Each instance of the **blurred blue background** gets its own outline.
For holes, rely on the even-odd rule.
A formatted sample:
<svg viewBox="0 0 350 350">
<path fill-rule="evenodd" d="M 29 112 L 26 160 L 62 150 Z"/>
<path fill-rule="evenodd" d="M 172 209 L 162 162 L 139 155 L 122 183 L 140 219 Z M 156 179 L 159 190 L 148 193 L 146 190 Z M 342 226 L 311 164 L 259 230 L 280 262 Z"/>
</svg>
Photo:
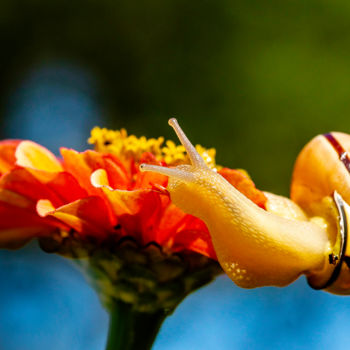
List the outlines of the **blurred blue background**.
<svg viewBox="0 0 350 350">
<path fill-rule="evenodd" d="M 117 128 L 125 127 L 137 135 L 174 137 L 167 123 L 168 117 L 176 115 L 192 141 L 217 148 L 219 164 L 247 169 L 259 188 L 287 196 L 293 163 L 301 147 L 316 134 L 332 130 L 350 132 L 350 4 L 344 0 L 326 1 L 306 0 L 301 3 L 270 1 L 151 1 L 144 4 L 124 1 L 50 1 L 3 0 L 0 5 L 0 72 L 2 79 L 0 90 L 0 137 L 5 138 L 22 138 L 35 140 L 57 153 L 60 146 L 83 150 L 91 128 L 95 125 Z M 165 322 L 154 346 L 154 350 L 177 349 L 322 349 L 344 347 L 350 342 L 350 299 L 311 290 L 302 278 L 287 288 L 239 289 L 222 275 L 213 283 L 188 297 Z M 103 350 L 106 339 L 108 319 L 94 292 L 87 284 L 78 270 L 68 260 L 41 252 L 34 243 L 18 252 L 0 251 L 0 350 L 80 349 Z"/>
</svg>

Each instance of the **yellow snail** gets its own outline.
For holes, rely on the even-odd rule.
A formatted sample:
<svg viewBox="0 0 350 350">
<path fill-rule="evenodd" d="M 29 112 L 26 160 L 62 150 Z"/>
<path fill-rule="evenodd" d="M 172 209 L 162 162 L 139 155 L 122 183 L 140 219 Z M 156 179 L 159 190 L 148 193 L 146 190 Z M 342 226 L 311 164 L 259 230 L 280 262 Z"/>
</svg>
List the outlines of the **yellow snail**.
<svg viewBox="0 0 350 350">
<path fill-rule="evenodd" d="M 350 136 L 340 133 L 334 133 L 316 137 L 303 149 L 297 159 L 293 175 L 290 199 L 265 192 L 268 199 L 265 210 L 260 208 L 237 190 L 220 175 L 208 167 L 184 133 L 175 119 L 170 119 L 169 123 L 174 129 L 190 158 L 191 165 L 182 165 L 172 168 L 144 164 L 140 166 L 142 171 L 150 171 L 160 173 L 169 177 L 168 191 L 173 202 L 184 211 L 202 219 L 208 227 L 219 262 L 229 277 L 239 286 L 246 288 L 265 286 L 284 286 L 292 282 L 302 274 L 306 274 L 309 284 L 316 289 L 325 289 L 336 294 L 350 294 L 350 275 L 347 257 L 350 252 L 347 248 L 347 218 L 350 213 L 350 208 L 347 204 L 350 200 L 350 161 L 345 150 L 350 148 Z"/>
</svg>

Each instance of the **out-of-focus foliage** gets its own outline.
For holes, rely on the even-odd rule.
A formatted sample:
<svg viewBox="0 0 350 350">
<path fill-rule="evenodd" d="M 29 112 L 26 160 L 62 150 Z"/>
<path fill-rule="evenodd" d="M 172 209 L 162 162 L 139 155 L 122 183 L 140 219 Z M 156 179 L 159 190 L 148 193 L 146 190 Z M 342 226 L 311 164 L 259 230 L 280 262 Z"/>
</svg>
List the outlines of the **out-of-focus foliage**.
<svg viewBox="0 0 350 350">
<path fill-rule="evenodd" d="M 346 131 L 350 129 L 348 114 L 350 106 L 349 92 L 350 68 L 350 3 L 346 0 L 267 1 L 249 0 L 195 0 L 143 1 L 109 0 L 94 1 L 42 0 L 2 0 L 0 6 L 0 74 L 2 81 L 0 87 L 2 111 L 6 106 L 7 98 L 31 68 L 45 61 L 61 59 L 73 61 L 97 76 L 99 83 L 100 99 L 105 107 L 110 127 L 126 126 L 129 130 L 139 134 L 145 133 L 149 136 L 171 135 L 166 124 L 167 117 L 175 115 L 180 118 L 185 129 L 194 141 L 218 148 L 218 160 L 226 165 L 247 168 L 261 188 L 286 194 L 293 161 L 300 147 L 310 138 L 317 133 L 336 129 Z"/>
</svg>

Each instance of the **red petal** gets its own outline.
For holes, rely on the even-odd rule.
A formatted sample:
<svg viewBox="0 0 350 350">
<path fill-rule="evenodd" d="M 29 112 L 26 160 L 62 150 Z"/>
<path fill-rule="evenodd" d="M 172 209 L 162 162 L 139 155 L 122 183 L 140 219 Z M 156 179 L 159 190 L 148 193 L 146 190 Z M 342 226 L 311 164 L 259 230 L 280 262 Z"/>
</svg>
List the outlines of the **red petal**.
<svg viewBox="0 0 350 350">
<path fill-rule="evenodd" d="M 16 149 L 18 145 L 21 141 L 17 140 L 3 140 L 5 141 L 0 141 L 0 175 L 9 171 L 13 169 L 15 166 L 16 159 L 15 156 Z"/>
<path fill-rule="evenodd" d="M 170 202 L 170 198 L 165 196 L 161 196 L 162 206 L 162 210 L 159 214 L 159 218 L 158 223 L 156 229 L 155 239 L 160 245 L 164 244 L 165 245 L 168 241 L 173 239 L 176 234 L 179 230 L 179 228 L 183 226 L 186 221 L 187 214 L 186 214 L 180 209 Z"/>
<path fill-rule="evenodd" d="M 82 188 L 79 184 L 77 180 L 70 174 L 66 172 L 60 172 L 62 173 L 52 174 L 52 176 L 47 178 L 47 184 L 46 182 L 47 187 L 58 195 L 62 201 L 62 203 L 67 203 L 83 198 L 87 196 L 87 191 Z"/>
<path fill-rule="evenodd" d="M 105 156 L 94 151 L 86 151 L 82 153 L 79 153 L 73 150 L 63 149 L 61 151 L 64 161 L 64 168 L 76 178 L 77 178 L 82 187 L 88 190 L 89 194 L 96 195 L 100 195 L 102 192 L 91 184 L 90 177 L 93 172 L 98 169 L 102 169 L 106 170 L 108 178 L 112 186 L 118 188 L 127 188 L 129 180 L 125 170 L 120 162 L 111 156 L 109 155 Z"/>
<path fill-rule="evenodd" d="M 146 188 L 153 188 L 155 184 L 160 186 L 167 187 L 168 181 L 168 177 L 163 175 L 151 172 L 141 172 L 137 166 L 135 177 L 135 181 L 133 189 Z M 157 161 L 153 154 L 149 152 L 146 152 L 141 156 L 140 163 L 142 163 L 157 165 L 165 165 L 161 162 Z"/>
<path fill-rule="evenodd" d="M 265 206 L 267 199 L 263 192 L 257 189 L 254 183 L 247 175 L 243 173 L 243 171 L 228 168 L 224 168 L 219 171 L 219 174 L 222 176 L 242 193 L 256 204 L 265 210 Z"/>
<path fill-rule="evenodd" d="M 100 236 L 104 236 L 109 232 L 113 231 L 114 221 L 108 216 L 108 211 L 103 200 L 98 197 L 93 196 L 78 200 L 63 206 L 55 208 L 49 200 L 40 200 L 37 204 L 37 212 L 42 217 L 52 216 L 64 223 L 78 232 L 91 235 Z"/>
<path fill-rule="evenodd" d="M 154 240 L 155 232 L 154 228 L 158 213 L 161 208 L 161 203 L 160 196 L 158 193 L 151 190 L 136 190 L 132 191 L 118 190 L 113 190 L 104 186 L 102 189 L 108 198 L 115 214 L 118 218 L 118 222 L 122 227 L 125 234 L 132 235 L 142 243 L 147 243 Z"/>
<path fill-rule="evenodd" d="M 42 236 L 48 234 L 54 230 L 54 221 L 41 218 L 33 211 L 8 204 L 0 201 L 0 248 L 16 248 L 24 244 L 32 238 Z"/>
<path fill-rule="evenodd" d="M 114 156 L 109 154 L 104 157 L 105 164 L 104 165 L 104 169 L 106 170 L 108 177 L 109 182 L 111 187 L 114 188 L 122 189 L 126 189 L 130 186 L 131 178 L 126 169 L 124 165 L 118 158 Z"/>
<path fill-rule="evenodd" d="M 35 202 L 40 199 L 48 199 L 54 203 L 57 206 L 61 205 L 62 201 L 58 195 L 46 185 L 39 182 L 28 170 L 19 168 L 11 171 L 11 172 L 4 175 L 0 180 L 0 188 L 8 190 L 14 192 L 23 196 Z"/>
<path fill-rule="evenodd" d="M 147 188 L 151 188 L 150 189 L 154 187 L 154 185 L 159 185 L 165 187 L 167 187 L 168 181 L 168 177 L 160 174 L 149 172 L 140 172 L 136 174 L 136 180 L 133 189 Z"/>
<path fill-rule="evenodd" d="M 178 229 L 171 246 L 172 250 L 191 250 L 197 252 L 201 254 L 217 260 L 217 258 L 214 250 L 209 232 L 204 222 L 197 218 L 191 215 L 187 214 L 182 224 Z"/>
<path fill-rule="evenodd" d="M 90 181 L 90 177 L 93 171 L 104 166 L 102 160 L 100 166 L 93 167 L 90 165 L 93 155 L 96 159 L 96 164 L 101 157 L 102 156 L 98 156 L 96 152 L 88 151 L 81 153 L 77 152 L 73 150 L 62 148 L 61 152 L 63 159 L 64 168 L 76 178 L 79 182 L 81 186 L 85 189 L 92 195 L 98 195 L 102 192 L 93 186 Z"/>
</svg>

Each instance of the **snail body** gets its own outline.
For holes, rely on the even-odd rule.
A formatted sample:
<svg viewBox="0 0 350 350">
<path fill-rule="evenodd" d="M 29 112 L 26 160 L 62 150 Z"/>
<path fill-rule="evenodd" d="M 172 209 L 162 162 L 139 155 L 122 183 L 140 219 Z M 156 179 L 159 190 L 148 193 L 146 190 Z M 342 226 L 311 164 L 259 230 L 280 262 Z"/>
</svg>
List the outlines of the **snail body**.
<svg viewBox="0 0 350 350">
<path fill-rule="evenodd" d="M 168 122 L 174 129 L 187 152 L 191 161 L 191 165 L 182 165 L 170 168 L 146 164 L 141 164 L 141 170 L 160 173 L 169 176 L 168 191 L 173 202 L 184 211 L 198 217 L 205 222 L 208 227 L 219 262 L 229 277 L 239 286 L 249 288 L 272 285 L 277 286 L 284 286 L 292 282 L 302 274 L 306 274 L 315 286 L 324 286 L 333 275 L 336 264 L 330 260 L 330 256 L 340 256 L 340 251 L 343 247 L 344 240 L 339 239 L 339 216 L 336 203 L 329 196 L 333 194 L 326 191 L 319 194 L 319 205 L 312 205 L 314 198 L 310 195 L 309 205 L 304 205 L 301 193 L 307 184 L 305 180 L 292 187 L 292 194 L 299 199 L 294 202 L 286 198 L 267 193 L 268 202 L 265 210 L 253 203 L 220 175 L 208 167 L 181 129 L 174 118 Z M 295 177 L 304 161 L 308 162 L 308 157 L 301 156 L 296 164 Z"/>
</svg>

